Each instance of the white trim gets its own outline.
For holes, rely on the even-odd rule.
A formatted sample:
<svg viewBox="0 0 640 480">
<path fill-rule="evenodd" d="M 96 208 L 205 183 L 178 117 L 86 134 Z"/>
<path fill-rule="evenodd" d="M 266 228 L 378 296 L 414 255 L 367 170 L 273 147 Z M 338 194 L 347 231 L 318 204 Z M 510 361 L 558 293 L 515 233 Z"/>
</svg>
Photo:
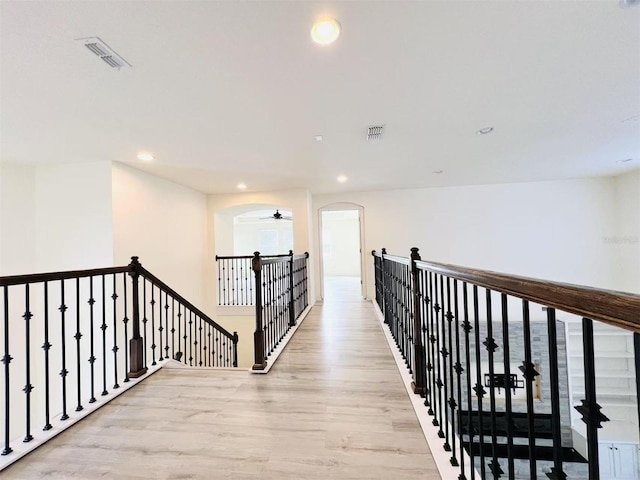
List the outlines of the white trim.
<svg viewBox="0 0 640 480">
<path fill-rule="evenodd" d="M 358 211 L 359 229 L 360 259 L 361 294 L 363 299 L 367 300 L 367 286 L 366 271 L 365 267 L 367 259 L 365 252 L 365 248 L 364 241 L 365 237 L 364 220 L 364 207 L 358 204 L 346 202 L 339 202 L 326 205 L 322 207 L 318 208 L 318 252 L 319 262 L 320 284 L 320 290 L 319 295 L 320 301 L 324 301 L 324 272 L 322 216 L 323 212 L 332 211 Z"/>
<path fill-rule="evenodd" d="M 451 453 L 444 451 L 442 439 L 437 436 L 438 429 L 432 425 L 432 417 L 428 415 L 427 410 L 421 397 L 413 393 L 412 386 L 413 379 L 407 370 L 405 361 L 390 332 L 384 323 L 384 316 L 375 301 L 373 301 L 374 310 L 386 339 L 390 350 L 393 356 L 422 430 L 431 452 L 435 463 L 442 479 L 447 480 L 457 479 L 460 473 L 460 468 L 452 466 L 450 462 Z M 470 463 L 470 459 L 466 451 L 464 455 L 465 471 L 466 478 L 471 478 Z M 481 478 L 480 473 L 476 470 L 475 474 L 477 478 Z M 457 445 L 456 457 L 459 457 L 459 450 Z"/>
<path fill-rule="evenodd" d="M 35 428 L 33 429 L 34 439 L 28 443 L 24 443 L 17 439 L 11 444 L 13 452 L 8 455 L 0 457 L 0 472 L 6 468 L 77 423 L 92 413 L 104 406 L 117 397 L 151 376 L 165 366 L 166 362 L 148 368 L 147 374 L 138 378 L 131 378 L 129 382 L 121 382 L 119 389 L 112 389 L 108 396 L 96 396 L 96 402 L 91 404 L 87 403 L 81 411 L 77 412 L 73 410 L 68 412 L 69 419 L 63 421 L 60 420 L 61 414 L 57 415 L 51 419 L 52 429 L 47 431 L 39 431 Z"/>
<path fill-rule="evenodd" d="M 267 360 L 267 365 L 265 369 L 261 370 L 254 370 L 250 369 L 249 371 L 254 374 L 264 374 L 268 373 L 286 347 L 289 342 L 297 330 L 302 324 L 305 319 L 312 308 L 310 304 L 302 313 L 297 321 L 296 325 L 290 329 L 287 333 L 282 339 L 278 346 L 274 350 Z"/>
</svg>

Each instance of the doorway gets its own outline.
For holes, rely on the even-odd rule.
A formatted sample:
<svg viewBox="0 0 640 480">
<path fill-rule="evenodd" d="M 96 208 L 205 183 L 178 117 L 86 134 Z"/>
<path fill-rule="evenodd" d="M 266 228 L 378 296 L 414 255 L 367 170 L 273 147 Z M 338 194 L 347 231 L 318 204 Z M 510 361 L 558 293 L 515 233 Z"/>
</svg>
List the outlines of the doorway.
<svg viewBox="0 0 640 480">
<path fill-rule="evenodd" d="M 348 300 L 359 301 L 366 296 L 364 283 L 362 255 L 362 207 L 351 205 L 336 205 L 322 208 L 319 213 L 321 252 L 322 300 L 340 297 L 341 301 Z"/>
</svg>

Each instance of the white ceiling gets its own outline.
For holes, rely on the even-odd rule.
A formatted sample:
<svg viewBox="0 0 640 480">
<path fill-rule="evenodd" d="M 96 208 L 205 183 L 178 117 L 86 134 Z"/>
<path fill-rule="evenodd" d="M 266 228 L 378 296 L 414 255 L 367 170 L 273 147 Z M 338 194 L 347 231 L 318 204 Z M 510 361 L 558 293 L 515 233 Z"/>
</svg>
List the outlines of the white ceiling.
<svg viewBox="0 0 640 480">
<path fill-rule="evenodd" d="M 486 1 L 358 2 L 64 1 L 1 1 L 0 107 L 2 162 L 76 162 L 106 160 L 124 162 L 206 192 L 232 192 L 241 180 L 253 191 L 298 187 L 323 192 L 524 181 L 613 174 L 640 167 L 640 8 L 621 9 L 616 0 L 580 1 Z M 109 68 L 73 39 L 98 35 L 134 66 L 118 72 Z M 323 14 L 336 17 L 342 25 L 342 35 L 334 45 L 320 48 L 309 39 L 310 24 Z M 384 140 L 372 143 L 364 141 L 367 125 L 386 124 Z M 157 160 L 147 165 L 135 159 L 139 150 L 153 151 Z M 496 127 L 491 135 L 479 136 L 473 132 L 484 126 Z M 344 185 L 335 181 L 340 173 L 350 178 Z M 316 134 L 325 136 L 322 142 L 313 141 Z M 623 164 L 616 161 L 628 158 L 635 161 Z"/>
</svg>

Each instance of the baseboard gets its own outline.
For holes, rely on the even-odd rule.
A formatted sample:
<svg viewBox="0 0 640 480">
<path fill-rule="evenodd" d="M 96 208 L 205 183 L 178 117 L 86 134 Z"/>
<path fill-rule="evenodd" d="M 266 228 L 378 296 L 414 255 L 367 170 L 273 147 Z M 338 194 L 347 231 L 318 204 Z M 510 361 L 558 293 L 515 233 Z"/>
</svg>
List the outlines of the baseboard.
<svg viewBox="0 0 640 480">
<path fill-rule="evenodd" d="M 270 370 L 286 347 L 289 342 L 293 337 L 298 328 L 302 325 L 308 314 L 312 310 L 312 305 L 309 305 L 302 313 L 298 319 L 296 325 L 290 329 L 272 353 L 267 359 L 267 365 L 265 369 L 261 370 L 255 370 L 251 369 L 250 372 L 254 374 L 267 374 Z"/>
<path fill-rule="evenodd" d="M 108 404 L 112 400 L 116 398 L 135 386 L 145 380 L 165 366 L 165 362 L 148 368 L 147 374 L 141 377 L 135 379 L 131 378 L 129 382 L 121 382 L 119 389 L 112 389 L 108 395 L 102 396 L 96 396 L 96 403 L 87 403 L 81 411 L 77 412 L 72 409 L 68 413 L 68 419 L 64 421 L 60 420 L 61 414 L 57 415 L 51 419 L 52 429 L 47 431 L 43 431 L 35 428 L 33 430 L 34 439 L 27 443 L 24 443 L 17 439 L 11 444 L 13 450 L 10 454 L 0 457 L 0 472 L 60 434 L 91 414 Z"/>
<path fill-rule="evenodd" d="M 446 452 L 443 447 L 443 440 L 437 436 L 438 429 L 432 425 L 432 417 L 428 415 L 423 398 L 413 392 L 412 387 L 413 378 L 409 373 L 404 360 L 392 336 L 388 327 L 384 322 L 384 316 L 377 303 L 373 301 L 374 310 L 386 339 L 390 350 L 393 356 L 422 430 L 433 457 L 442 480 L 448 480 L 457 479 L 460 474 L 460 468 L 452 466 L 450 462 L 451 452 Z M 465 465 L 465 475 L 467 479 L 471 478 L 470 461 L 469 456 L 465 453 L 464 463 Z M 476 469 L 475 478 L 481 478 L 479 473 Z M 459 450 L 455 453 L 459 456 Z"/>
</svg>

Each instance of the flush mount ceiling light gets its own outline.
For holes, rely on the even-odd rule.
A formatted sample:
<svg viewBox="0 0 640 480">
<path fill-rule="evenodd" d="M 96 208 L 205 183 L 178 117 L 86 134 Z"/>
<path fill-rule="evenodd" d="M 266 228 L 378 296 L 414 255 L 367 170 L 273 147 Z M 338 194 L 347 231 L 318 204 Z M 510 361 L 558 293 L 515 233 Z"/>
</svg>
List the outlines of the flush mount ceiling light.
<svg viewBox="0 0 640 480">
<path fill-rule="evenodd" d="M 141 152 L 137 154 L 137 158 L 140 160 L 150 162 L 148 161 L 153 161 L 155 158 L 152 153 L 146 152 Z"/>
<path fill-rule="evenodd" d="M 241 182 L 242 183 L 238 183 L 237 186 L 238 189 L 243 190 L 247 189 L 247 185 L 245 183 Z"/>
<path fill-rule="evenodd" d="M 348 179 L 345 175 L 340 175 L 337 177 L 337 181 L 341 183 L 345 183 Z"/>
<path fill-rule="evenodd" d="M 337 20 L 330 18 L 323 18 L 314 23 L 311 30 L 311 37 L 314 42 L 321 45 L 328 45 L 336 41 L 340 34 L 341 28 Z"/>
<path fill-rule="evenodd" d="M 494 129 L 493 127 L 485 127 L 476 131 L 476 134 L 479 135 L 486 135 L 491 133 L 495 130 Z"/>
</svg>

